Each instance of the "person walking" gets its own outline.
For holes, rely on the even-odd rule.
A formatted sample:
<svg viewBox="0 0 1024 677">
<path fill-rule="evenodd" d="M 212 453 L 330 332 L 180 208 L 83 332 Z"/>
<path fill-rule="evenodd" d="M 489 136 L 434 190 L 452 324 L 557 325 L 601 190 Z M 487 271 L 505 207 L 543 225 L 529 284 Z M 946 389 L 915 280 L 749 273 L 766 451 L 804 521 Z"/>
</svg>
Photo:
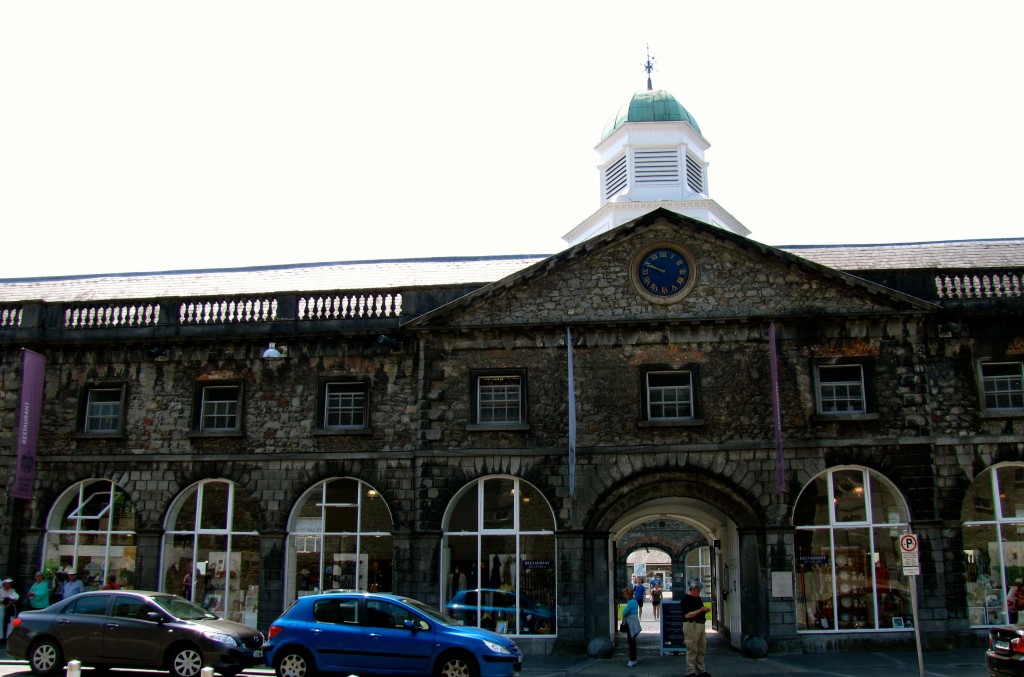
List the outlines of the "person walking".
<svg viewBox="0 0 1024 677">
<path fill-rule="evenodd" d="M 50 604 L 50 595 L 51 591 L 49 583 L 45 578 L 44 572 L 39 571 L 35 573 L 34 582 L 26 594 L 27 604 L 30 610 L 47 608 Z"/>
<path fill-rule="evenodd" d="M 642 628 L 639 618 L 639 607 L 637 603 L 633 589 L 629 587 L 625 587 L 622 591 L 623 598 L 628 600 L 622 612 L 622 620 L 628 642 L 629 660 L 626 667 L 634 667 L 638 664 L 637 651 L 637 642 L 636 638 L 640 633 Z"/>
<path fill-rule="evenodd" d="M 662 602 L 663 592 L 661 578 L 657 575 L 650 580 L 650 592 L 653 616 L 656 622 L 660 621 L 660 607 Z"/>
<path fill-rule="evenodd" d="M 103 590 L 118 590 L 122 587 L 118 584 L 116 574 L 111 573 L 107 576 L 105 584 L 100 588 Z"/>
<path fill-rule="evenodd" d="M 681 603 L 681 609 L 683 617 L 683 632 L 686 648 L 687 677 L 711 677 L 705 668 L 706 640 L 705 615 L 710 612 L 710 608 L 705 606 L 701 598 L 702 584 L 698 579 L 690 582 L 688 594 L 683 596 Z"/>
<path fill-rule="evenodd" d="M 2 603 L 3 612 L 2 619 L 2 638 L 4 641 L 7 639 L 10 623 L 17 614 L 17 603 L 19 599 L 19 595 L 13 588 L 13 579 L 9 578 L 4 578 L 0 587 L 0 603 Z"/>
</svg>

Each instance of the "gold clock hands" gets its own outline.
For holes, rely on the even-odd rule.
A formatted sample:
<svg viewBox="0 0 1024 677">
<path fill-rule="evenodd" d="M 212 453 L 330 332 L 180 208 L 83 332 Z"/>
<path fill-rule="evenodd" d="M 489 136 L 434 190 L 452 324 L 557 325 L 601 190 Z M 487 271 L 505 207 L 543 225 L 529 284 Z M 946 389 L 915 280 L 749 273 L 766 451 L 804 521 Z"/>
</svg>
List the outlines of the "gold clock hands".
<svg viewBox="0 0 1024 677">
<path fill-rule="evenodd" d="M 651 269 L 655 270 L 661 273 L 666 274 L 666 271 L 650 264 L 647 264 L 647 267 Z"/>
</svg>

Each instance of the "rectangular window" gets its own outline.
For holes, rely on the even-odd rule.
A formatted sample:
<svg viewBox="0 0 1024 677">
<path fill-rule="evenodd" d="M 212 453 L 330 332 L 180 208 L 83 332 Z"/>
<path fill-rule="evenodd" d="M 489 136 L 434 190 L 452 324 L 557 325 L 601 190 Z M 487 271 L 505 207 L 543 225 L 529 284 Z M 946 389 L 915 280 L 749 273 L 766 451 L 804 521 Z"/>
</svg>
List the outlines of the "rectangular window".
<svg viewBox="0 0 1024 677">
<path fill-rule="evenodd" d="M 980 365 L 985 404 L 985 408 L 989 410 L 1017 410 L 1024 409 L 1024 379 L 1022 379 L 1022 363 L 1018 362 L 1008 363 L 984 363 Z"/>
<path fill-rule="evenodd" d="M 240 430 L 241 385 L 213 385 L 201 387 L 200 431 L 207 432 L 235 432 Z"/>
<path fill-rule="evenodd" d="M 823 414 L 861 414 L 866 413 L 865 389 L 862 364 L 846 364 L 844 365 L 821 365 L 817 366 L 819 412 Z"/>
<path fill-rule="evenodd" d="M 126 385 L 121 383 L 108 383 L 104 384 L 87 384 L 80 392 L 77 419 L 77 432 L 85 435 L 106 436 L 119 436 L 124 434 L 126 398 Z"/>
<path fill-rule="evenodd" d="M 647 400 L 647 420 L 667 420 L 690 419 L 694 418 L 692 375 L 691 371 L 672 371 L 670 372 L 647 372 L 646 376 Z"/>
<path fill-rule="evenodd" d="M 495 375 L 493 376 L 479 376 L 477 383 L 477 422 L 481 424 L 517 424 L 522 422 L 522 377 L 517 375 Z"/>
<path fill-rule="evenodd" d="M 366 427 L 367 415 L 367 384 L 363 382 L 334 382 L 325 384 L 324 394 L 323 429 L 362 428 Z"/>
</svg>

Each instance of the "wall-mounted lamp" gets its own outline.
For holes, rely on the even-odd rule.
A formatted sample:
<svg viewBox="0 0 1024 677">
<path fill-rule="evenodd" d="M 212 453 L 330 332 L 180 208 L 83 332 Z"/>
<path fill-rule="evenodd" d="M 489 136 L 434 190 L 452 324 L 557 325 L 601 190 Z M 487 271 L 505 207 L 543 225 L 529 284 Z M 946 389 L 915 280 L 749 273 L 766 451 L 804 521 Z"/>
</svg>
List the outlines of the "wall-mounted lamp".
<svg viewBox="0 0 1024 677">
<path fill-rule="evenodd" d="M 282 348 L 278 349 L 275 342 L 270 342 L 267 348 L 262 352 L 262 359 L 270 361 L 279 360 L 286 356 L 286 349 Z"/>
<path fill-rule="evenodd" d="M 371 499 L 373 499 L 377 498 L 379 494 L 378 494 L 377 490 L 373 489 L 369 489 L 367 492 L 367 497 Z"/>
<path fill-rule="evenodd" d="M 402 342 L 393 338 L 389 337 L 385 335 L 380 335 L 378 338 L 378 343 L 386 346 L 392 350 L 395 351 L 401 350 L 403 346 Z"/>
</svg>

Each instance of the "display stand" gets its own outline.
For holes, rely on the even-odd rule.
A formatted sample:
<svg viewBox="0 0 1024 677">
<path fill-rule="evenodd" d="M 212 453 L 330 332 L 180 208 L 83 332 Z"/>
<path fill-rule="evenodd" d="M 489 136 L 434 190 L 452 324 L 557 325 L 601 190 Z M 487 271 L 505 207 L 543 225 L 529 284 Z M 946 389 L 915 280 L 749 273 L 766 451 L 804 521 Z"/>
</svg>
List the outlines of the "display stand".
<svg viewBox="0 0 1024 677">
<path fill-rule="evenodd" d="M 680 601 L 674 600 L 664 600 L 661 605 L 661 642 L 660 655 L 686 653 L 685 641 L 683 634 L 683 615 Z"/>
</svg>

